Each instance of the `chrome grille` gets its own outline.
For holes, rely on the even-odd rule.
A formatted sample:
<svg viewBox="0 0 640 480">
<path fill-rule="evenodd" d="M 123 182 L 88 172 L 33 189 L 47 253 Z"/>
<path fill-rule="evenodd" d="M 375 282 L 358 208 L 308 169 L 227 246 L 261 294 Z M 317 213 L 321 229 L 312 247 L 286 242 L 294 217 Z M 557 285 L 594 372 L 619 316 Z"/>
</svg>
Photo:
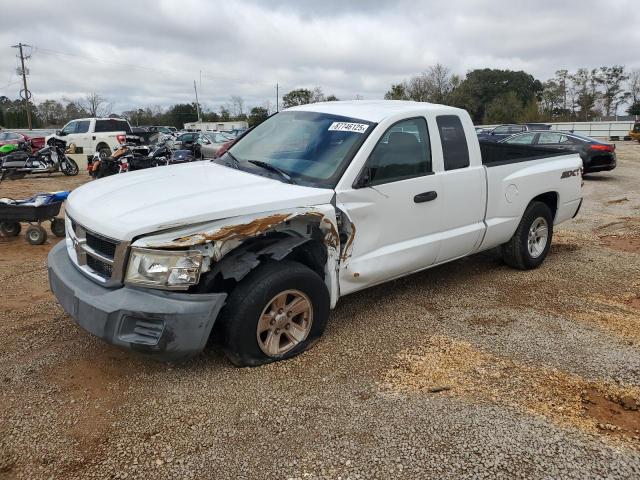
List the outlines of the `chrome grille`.
<svg viewBox="0 0 640 480">
<path fill-rule="evenodd" d="M 109 238 L 87 229 L 67 216 L 67 249 L 72 260 L 81 271 L 94 280 L 107 286 L 116 286 L 121 284 L 123 280 L 124 270 L 129 242 L 122 242 Z"/>
</svg>

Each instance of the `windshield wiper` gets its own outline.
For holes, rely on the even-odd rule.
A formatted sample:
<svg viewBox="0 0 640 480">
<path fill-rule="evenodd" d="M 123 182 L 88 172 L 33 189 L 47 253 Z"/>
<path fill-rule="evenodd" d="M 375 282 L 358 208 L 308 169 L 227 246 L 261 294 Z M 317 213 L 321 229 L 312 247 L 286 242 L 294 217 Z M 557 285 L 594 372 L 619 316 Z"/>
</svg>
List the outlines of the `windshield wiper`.
<svg viewBox="0 0 640 480">
<path fill-rule="evenodd" d="M 240 163 L 236 157 L 227 150 L 223 155 L 223 156 L 219 158 L 215 158 L 210 161 L 214 162 L 217 161 L 224 157 L 225 155 L 229 157 L 233 162 L 233 168 L 239 169 L 240 167 Z"/>
<path fill-rule="evenodd" d="M 247 160 L 247 162 L 251 163 L 260 167 L 266 170 L 279 174 L 287 183 L 291 184 L 295 184 L 295 182 L 289 174 L 285 171 L 273 165 L 263 161 L 259 160 Z"/>
</svg>

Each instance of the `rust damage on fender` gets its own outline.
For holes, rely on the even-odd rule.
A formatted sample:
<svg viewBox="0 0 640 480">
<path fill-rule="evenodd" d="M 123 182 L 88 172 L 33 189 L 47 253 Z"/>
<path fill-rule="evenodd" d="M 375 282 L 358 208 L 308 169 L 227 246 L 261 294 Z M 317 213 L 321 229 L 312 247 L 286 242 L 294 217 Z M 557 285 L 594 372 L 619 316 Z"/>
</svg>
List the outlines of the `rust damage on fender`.
<svg viewBox="0 0 640 480">
<path fill-rule="evenodd" d="M 216 230 L 211 232 L 204 232 L 177 238 L 165 245 L 168 247 L 179 247 L 199 245 L 203 244 L 209 241 L 233 240 L 235 239 L 240 240 L 255 236 L 268 230 L 275 226 L 288 220 L 293 215 L 289 214 L 274 214 L 266 217 L 258 218 L 246 223 L 233 225 L 223 226 Z"/>
<path fill-rule="evenodd" d="M 158 248 L 179 248 L 199 246 L 211 243 L 221 248 L 214 257 L 222 257 L 222 245 L 238 245 L 243 241 L 276 229 L 280 226 L 286 224 L 292 230 L 300 230 L 300 226 L 290 226 L 289 222 L 305 219 L 317 219 L 316 223 L 323 234 L 323 244 L 338 250 L 340 243 L 340 238 L 334 223 L 320 211 L 307 210 L 290 212 L 275 213 L 238 224 L 226 225 L 207 231 L 198 232 L 173 239 L 155 243 L 151 246 Z"/>
</svg>

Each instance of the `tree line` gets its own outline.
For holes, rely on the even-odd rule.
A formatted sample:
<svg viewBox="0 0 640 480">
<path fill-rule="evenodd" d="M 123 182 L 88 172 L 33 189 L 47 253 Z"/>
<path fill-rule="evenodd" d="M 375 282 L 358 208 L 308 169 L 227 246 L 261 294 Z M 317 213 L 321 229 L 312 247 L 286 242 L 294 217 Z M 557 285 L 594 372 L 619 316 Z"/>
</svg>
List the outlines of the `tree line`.
<svg viewBox="0 0 640 480">
<path fill-rule="evenodd" d="M 423 72 L 391 86 L 384 96 L 385 99 L 422 101 L 450 105 L 466 109 L 476 124 L 483 123 L 487 124 L 521 122 L 570 121 L 587 121 L 599 117 L 616 115 L 624 105 L 629 115 L 640 115 L 640 70 L 628 71 L 622 65 L 604 66 L 596 69 L 558 70 L 552 78 L 541 81 L 526 72 L 485 68 L 472 70 L 463 77 L 456 75 L 445 65 L 435 64 Z M 250 126 L 257 125 L 277 109 L 270 101 L 248 109 L 242 97 L 233 94 L 226 103 L 215 110 L 192 103 L 179 103 L 166 108 L 156 106 L 133 109 L 121 112 L 120 116 L 128 119 L 133 126 L 164 125 L 183 128 L 184 123 L 197 121 L 199 106 L 201 119 L 208 122 L 246 120 Z M 97 117 L 113 115 L 113 104 L 97 93 L 90 93 L 78 99 L 45 100 L 37 104 L 29 103 L 34 128 L 61 127 L 70 120 L 83 117 Z M 26 128 L 27 119 L 23 100 L 1 96 L 0 101 L 0 125 L 6 128 Z M 334 94 L 325 95 L 321 87 L 294 89 L 282 96 L 282 108 L 318 102 L 339 100 Z"/>
<path fill-rule="evenodd" d="M 494 124 L 499 123 L 553 121 L 587 121 L 599 117 L 616 115 L 624 104 L 629 106 L 626 110 L 629 115 L 640 115 L 640 69 L 629 72 L 622 65 L 606 66 L 589 70 L 581 67 L 574 72 L 559 69 L 552 78 L 542 82 L 524 71 L 489 69 L 477 69 L 467 72 L 464 78 L 454 74 L 444 65 L 436 64 L 422 73 L 392 85 L 385 95 L 387 99 L 423 101 L 450 105 L 466 109 L 476 123 Z"/>
</svg>

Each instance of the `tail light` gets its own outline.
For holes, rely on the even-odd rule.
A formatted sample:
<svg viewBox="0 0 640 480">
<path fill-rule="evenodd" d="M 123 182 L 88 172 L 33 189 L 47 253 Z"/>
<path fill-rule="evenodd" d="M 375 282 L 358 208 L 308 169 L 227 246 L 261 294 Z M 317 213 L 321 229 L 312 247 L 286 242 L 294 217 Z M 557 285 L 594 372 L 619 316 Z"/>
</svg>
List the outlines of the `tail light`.
<svg viewBox="0 0 640 480">
<path fill-rule="evenodd" d="M 590 149 L 596 151 L 600 151 L 613 152 L 615 149 L 615 145 L 595 144 L 590 146 Z"/>
<path fill-rule="evenodd" d="M 116 136 L 117 140 L 120 144 L 124 144 L 126 141 L 126 135 L 122 134 L 120 134 Z"/>
</svg>

